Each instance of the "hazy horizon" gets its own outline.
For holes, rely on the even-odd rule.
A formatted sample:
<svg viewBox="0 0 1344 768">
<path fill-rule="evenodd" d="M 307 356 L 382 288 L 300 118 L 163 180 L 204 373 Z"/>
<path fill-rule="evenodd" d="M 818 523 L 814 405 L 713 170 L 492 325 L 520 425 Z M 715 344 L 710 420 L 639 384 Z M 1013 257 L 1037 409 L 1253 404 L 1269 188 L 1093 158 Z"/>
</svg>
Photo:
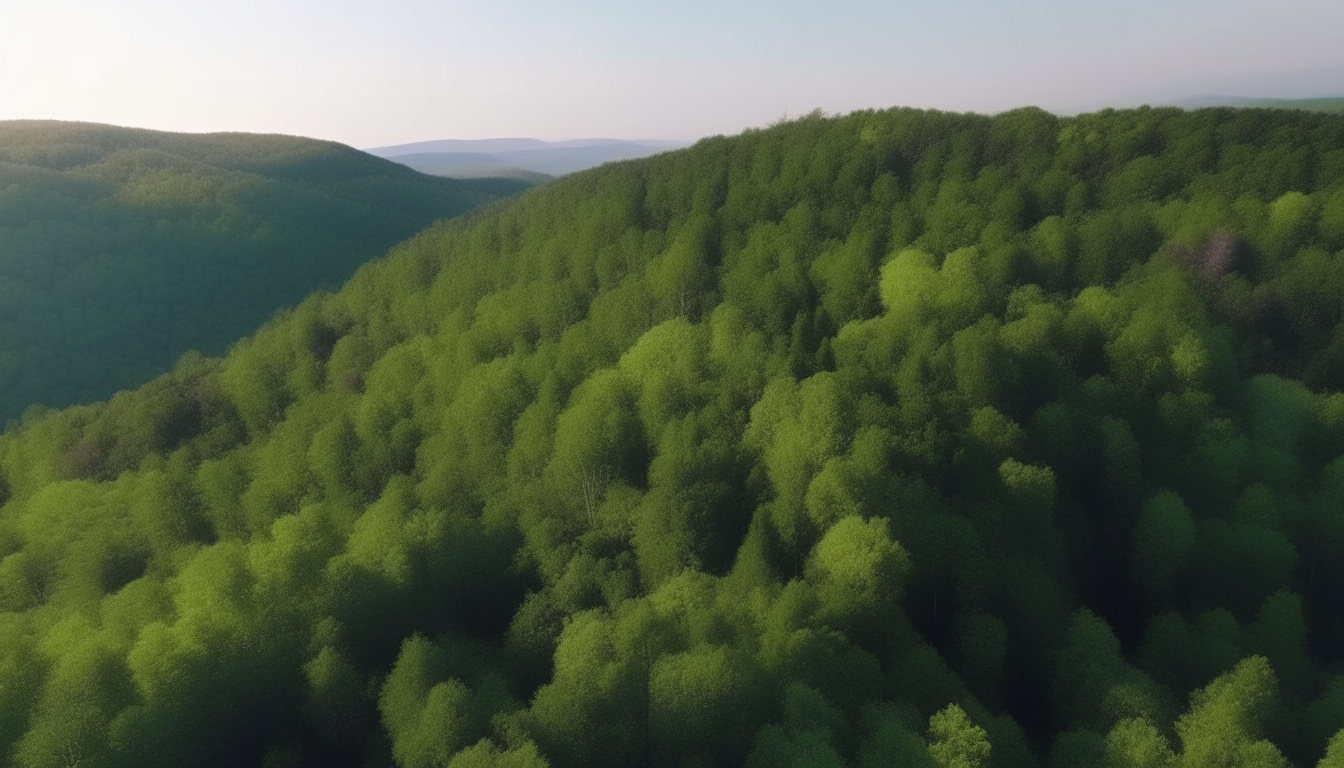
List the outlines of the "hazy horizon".
<svg viewBox="0 0 1344 768">
<path fill-rule="evenodd" d="M 735 133 L 819 108 L 829 113 L 898 106 L 992 113 L 1031 104 L 1059 114 L 1162 103 L 1209 93 L 1262 98 L 1344 96 L 1344 57 L 1333 39 L 1344 24 L 1344 4 L 1312 0 L 1290 0 L 1270 6 L 1243 1 L 1194 0 L 1083 7 L 1057 0 L 1034 0 L 1009 7 L 987 2 L 876 4 L 851 0 L 826 6 L 751 2 L 638 7 L 598 0 L 558 7 L 526 0 L 475 7 L 408 0 L 379 4 L 294 1 L 178 4 L 160 0 L 132 0 L 116 5 L 72 0 L 21 4 L 8 13 L 9 28 L 26 30 L 0 47 L 0 118 L 77 120 L 173 131 L 236 131 L 296 134 L 370 148 L 434 140 L 526 137 L 552 141 L 599 137 L 631 141 L 689 141 L 717 133 Z"/>
</svg>

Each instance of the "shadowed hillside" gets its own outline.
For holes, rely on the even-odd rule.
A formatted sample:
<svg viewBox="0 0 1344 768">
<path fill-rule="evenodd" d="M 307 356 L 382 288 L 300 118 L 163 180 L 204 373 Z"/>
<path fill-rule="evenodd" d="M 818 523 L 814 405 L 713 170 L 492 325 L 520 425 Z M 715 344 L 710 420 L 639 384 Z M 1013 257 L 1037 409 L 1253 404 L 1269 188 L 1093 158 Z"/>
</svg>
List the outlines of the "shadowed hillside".
<svg viewBox="0 0 1344 768">
<path fill-rule="evenodd" d="M 1050 768 L 1337 768 L 1344 754 L 1344 195 L 1344 118 L 1298 111 L 1141 109 L 1060 118 L 1029 108 L 990 117 L 898 109 L 806 118 L 564 177 L 497 207 L 433 226 L 360 269 L 337 293 L 317 293 L 215 359 L 186 355 L 171 373 L 101 404 L 30 416 L 0 438 L 0 743 L 13 766 L 538 766 Z"/>
<path fill-rule="evenodd" d="M 194 348 L 216 355 L 283 306 L 296 303 L 318 287 L 339 287 L 359 265 L 438 218 L 457 214 L 527 186 L 514 180 L 488 185 L 432 178 L 339 144 L 287 136 L 240 134 L 175 134 L 74 122 L 0 121 L 0 422 L 15 417 L 31 403 L 57 407 L 102 399 L 167 370 L 181 353 Z"/>
</svg>

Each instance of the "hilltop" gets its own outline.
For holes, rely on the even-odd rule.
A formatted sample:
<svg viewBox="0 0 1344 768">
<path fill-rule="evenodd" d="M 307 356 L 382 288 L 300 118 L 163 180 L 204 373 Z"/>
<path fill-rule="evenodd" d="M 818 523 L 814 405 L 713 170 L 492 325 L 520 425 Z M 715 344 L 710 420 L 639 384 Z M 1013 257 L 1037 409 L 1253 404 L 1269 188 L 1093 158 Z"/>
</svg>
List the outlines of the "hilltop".
<svg viewBox="0 0 1344 768">
<path fill-rule="evenodd" d="M 91 124 L 38 121 L 0 121 L 0 423 L 17 417 L 29 404 L 57 407 L 99 400 L 165 372 L 189 348 L 217 355 L 282 307 L 293 305 L 318 288 L 338 288 L 360 265 L 439 218 L 451 217 L 529 186 L 516 180 L 455 181 L 430 177 L 340 144 L 288 136 L 245 134 L 178 134 Z"/>
<path fill-rule="evenodd" d="M 593 766 L 1281 767 L 1339 766 L 1344 741 L 1344 304 L 1344 118 L 1295 110 L 1135 109 L 1061 118 L 1030 107 L 992 116 L 897 109 L 805 118 L 566 176 L 483 212 L 437 223 L 361 268 L 338 292 L 315 294 L 215 359 L 188 355 L 169 374 L 102 404 L 31 415 L 0 438 L 0 743 L 15 766 Z"/>
</svg>

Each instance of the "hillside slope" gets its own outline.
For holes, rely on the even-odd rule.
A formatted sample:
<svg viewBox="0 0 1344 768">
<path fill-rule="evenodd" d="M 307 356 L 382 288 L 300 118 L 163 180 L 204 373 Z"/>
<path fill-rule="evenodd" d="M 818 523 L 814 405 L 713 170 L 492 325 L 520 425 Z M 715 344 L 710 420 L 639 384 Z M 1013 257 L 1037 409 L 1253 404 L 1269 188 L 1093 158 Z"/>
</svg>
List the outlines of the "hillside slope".
<svg viewBox="0 0 1344 768">
<path fill-rule="evenodd" d="M 559 179 L 490 211 L 437 224 L 359 271 L 338 293 L 313 296 L 216 360 L 187 356 L 171 374 L 103 404 L 30 417 L 0 438 L 0 739 L 14 766 L 744 766 L 1302 766 L 1335 766 L 1344 752 L 1344 393 L 1344 119 L 1296 111 L 1143 109 L 1060 118 L 1029 108 L 991 117 L 896 109 L 799 120 Z"/>
<path fill-rule="evenodd" d="M 30 403 L 56 407 L 98 400 L 164 372 L 189 348 L 220 355 L 229 343 L 254 330 L 278 308 L 296 303 L 319 287 L 338 288 L 359 265 L 438 218 L 456 215 L 500 196 L 495 189 L 422 176 L 406 168 L 335 143 L 285 136 L 238 134 L 175 134 L 79 123 L 0 121 L 0 423 L 17 417 Z"/>
</svg>

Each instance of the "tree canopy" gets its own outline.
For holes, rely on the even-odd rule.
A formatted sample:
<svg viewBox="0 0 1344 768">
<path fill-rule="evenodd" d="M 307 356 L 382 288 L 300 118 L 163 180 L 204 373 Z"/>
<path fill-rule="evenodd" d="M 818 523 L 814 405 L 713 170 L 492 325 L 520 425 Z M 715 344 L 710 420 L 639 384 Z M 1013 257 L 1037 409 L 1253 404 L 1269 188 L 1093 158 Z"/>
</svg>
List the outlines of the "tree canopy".
<svg viewBox="0 0 1344 768">
<path fill-rule="evenodd" d="M 167 374 L 101 403 L 24 415 L 0 440 L 0 748 L 14 766 L 765 766 L 1314 766 L 1340 766 L 1344 745 L 1344 302 L 1344 119 L 1294 110 L 1141 108 L 1060 118 L 1033 108 L 989 116 L 896 109 L 804 118 L 570 176 L 478 214 L 437 223 L 358 271 L 339 291 L 313 294 L 216 358 L 188 353 Z M 93 162 L 53 144 L 50 163 Z"/>
</svg>

